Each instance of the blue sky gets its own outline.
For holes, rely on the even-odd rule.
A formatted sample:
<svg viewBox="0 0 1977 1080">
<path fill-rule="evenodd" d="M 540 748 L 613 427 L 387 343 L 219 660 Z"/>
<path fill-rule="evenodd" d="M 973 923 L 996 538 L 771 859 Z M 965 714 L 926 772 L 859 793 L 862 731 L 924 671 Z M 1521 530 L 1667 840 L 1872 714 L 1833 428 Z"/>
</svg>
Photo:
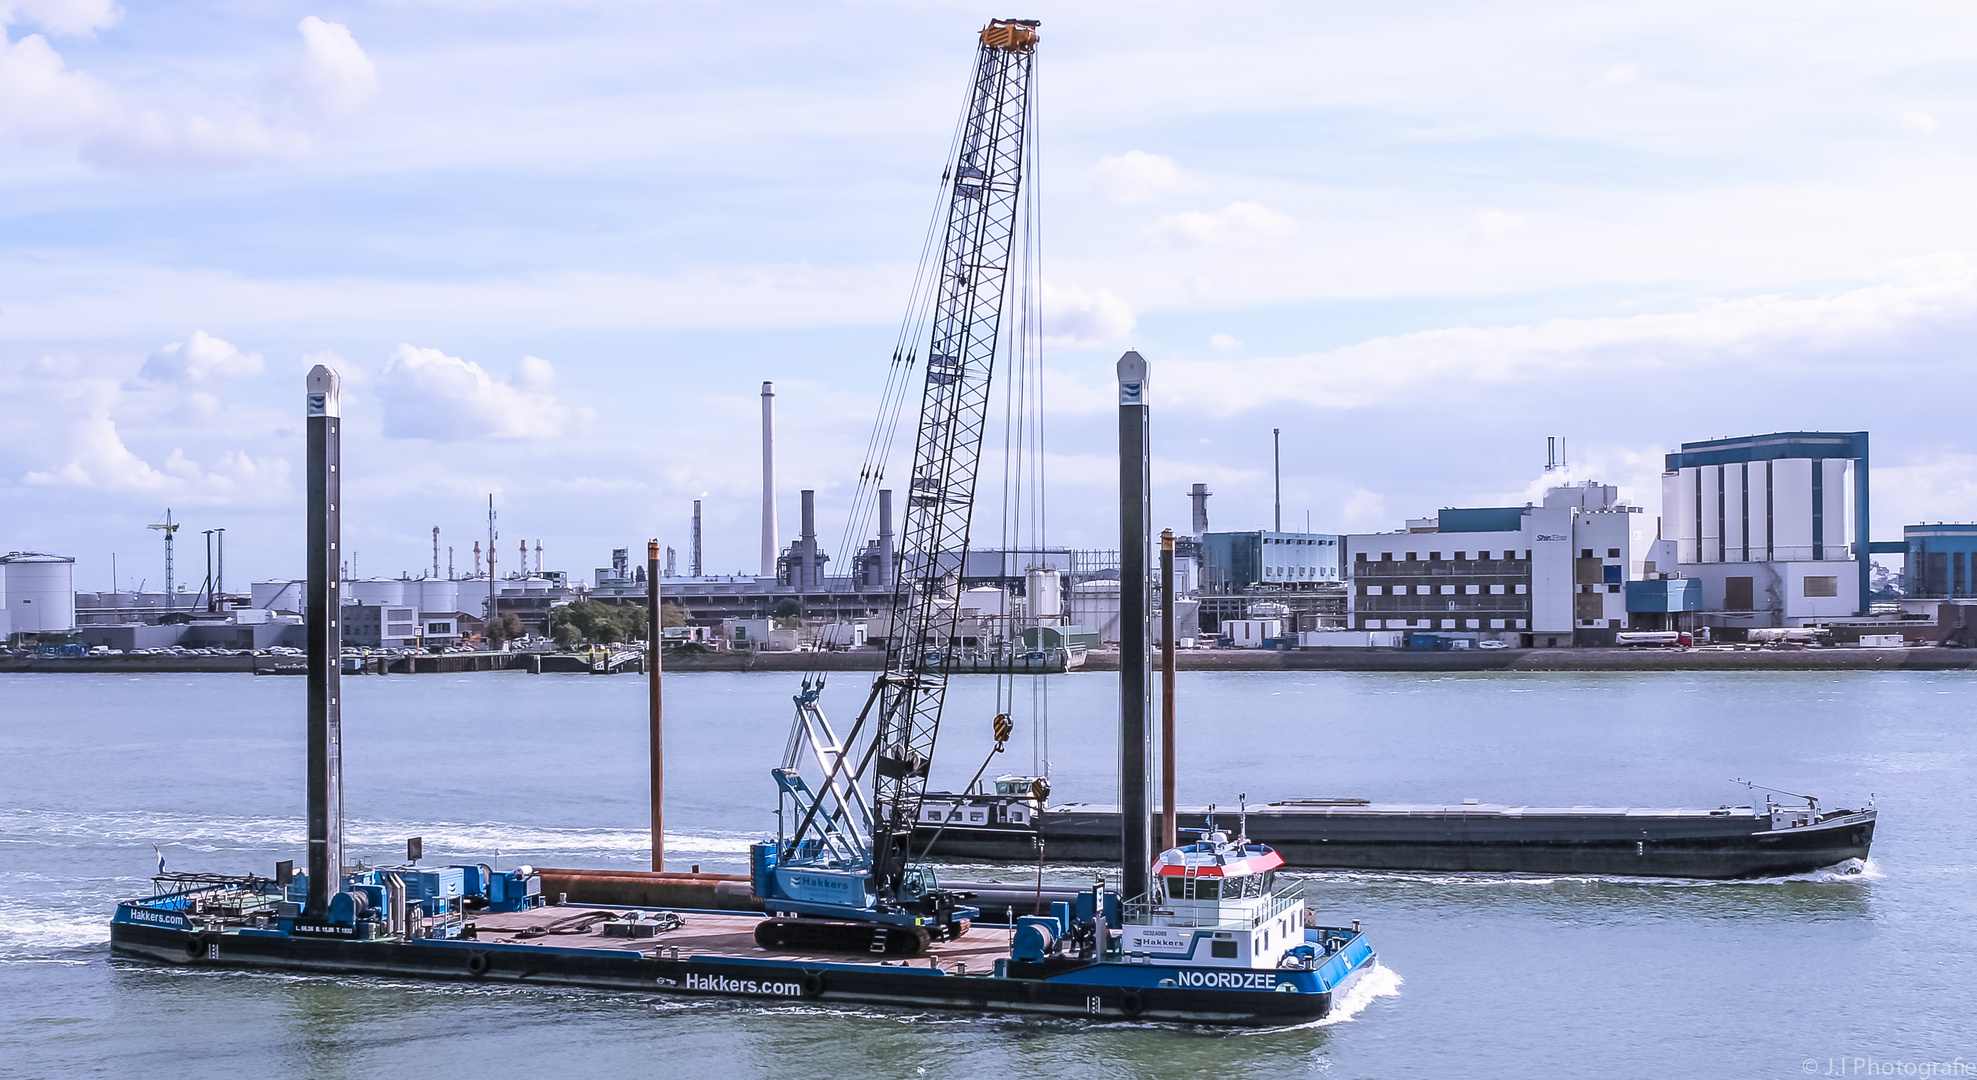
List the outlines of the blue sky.
<svg viewBox="0 0 1977 1080">
<path fill-rule="evenodd" d="M 756 562 L 756 388 L 778 383 L 784 525 L 801 486 L 818 488 L 827 537 L 838 532 L 967 74 L 974 31 L 991 12 L 960 4 L 222 3 L 0 0 L 0 464 L 0 547 L 74 553 L 82 587 L 106 586 L 111 551 L 129 579 L 163 577 L 153 522 L 170 506 L 189 529 L 227 527 L 230 584 L 299 567 L 300 374 L 327 359 L 348 381 L 348 538 L 364 574 L 425 568 L 437 524 L 463 566 L 491 490 L 508 540 L 540 537 L 551 565 L 581 571 L 650 534 L 683 549 L 691 500 L 706 493 L 708 568 L 747 570 Z M 1684 440 L 1802 427 L 1872 431 L 1877 537 L 1911 521 L 1977 518 L 1970 345 L 1976 324 L 1977 12 L 1954 4 L 1687 3 L 1625 7 L 1533 4 L 1251 4 L 1205 16 L 1197 5 L 1043 3 L 1017 13 L 1044 21 L 1039 59 L 1052 530 L 1058 542 L 1109 547 L 1110 362 L 1133 346 L 1154 364 L 1156 519 L 1185 526 L 1187 485 L 1209 482 L 1218 526 L 1268 524 L 1270 427 L 1285 430 L 1285 519 L 1333 530 L 1388 528 L 1440 506 L 1524 500 L 1539 478 L 1545 435 L 1565 436 L 1579 469 L 1656 506 L 1660 455 Z"/>
</svg>

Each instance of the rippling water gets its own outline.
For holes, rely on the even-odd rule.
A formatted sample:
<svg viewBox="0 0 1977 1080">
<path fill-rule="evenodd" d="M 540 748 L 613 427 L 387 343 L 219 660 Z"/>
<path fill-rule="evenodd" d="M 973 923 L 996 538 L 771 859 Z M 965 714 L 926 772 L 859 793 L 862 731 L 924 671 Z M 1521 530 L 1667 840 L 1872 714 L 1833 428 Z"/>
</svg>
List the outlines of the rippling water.
<svg viewBox="0 0 1977 1080">
<path fill-rule="evenodd" d="M 1732 883 L 1495 875 L 1309 874 L 1308 893 L 1322 917 L 1364 920 L 1385 965 L 1328 1024 L 1261 1033 L 649 998 L 627 994 L 185 971 L 108 959 L 106 925 L 116 899 L 146 892 L 158 845 L 172 869 L 268 872 L 276 860 L 303 857 L 302 679 L 224 675 L 0 675 L 0 1075 L 372 1077 L 406 1070 L 472 1076 L 1556 1076 L 1726 1077 L 1907 1074 L 1977 1061 L 1977 808 L 1972 676 L 1963 673 L 1379 674 L 1266 672 L 1182 675 L 1181 798 L 1188 803 L 1326 796 L 1551 804 L 1712 805 L 1749 801 L 1733 775 L 1818 794 L 1831 806 L 1877 801 L 1884 817 L 1867 872 Z M 428 858 L 638 867 L 645 863 L 643 684 L 634 678 L 484 674 L 346 680 L 346 804 L 353 855 L 392 859 L 407 835 L 424 835 Z M 668 679 L 669 847 L 673 865 L 739 871 L 750 839 L 775 827 L 769 767 L 782 753 L 794 685 L 787 675 L 697 674 Z M 1114 678 L 1083 673 L 1049 680 L 1049 752 L 1057 798 L 1113 799 Z M 993 679 L 957 679 L 935 783 L 962 784 L 987 753 Z M 1026 722 L 990 771 L 1028 771 L 1034 747 Z M 849 675 L 831 686 L 825 705 L 848 722 L 864 695 Z M 966 866 L 968 878 L 1016 871 Z"/>
</svg>

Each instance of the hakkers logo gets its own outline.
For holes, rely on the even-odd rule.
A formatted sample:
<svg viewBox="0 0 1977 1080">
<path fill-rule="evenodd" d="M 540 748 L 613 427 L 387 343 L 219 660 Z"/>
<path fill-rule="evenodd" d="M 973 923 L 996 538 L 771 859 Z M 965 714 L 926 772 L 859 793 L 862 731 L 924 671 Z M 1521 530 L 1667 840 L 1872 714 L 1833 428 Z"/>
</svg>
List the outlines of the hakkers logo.
<svg viewBox="0 0 1977 1080">
<path fill-rule="evenodd" d="M 819 890 L 839 892 L 849 892 L 850 882 L 844 879 L 798 875 L 792 875 L 788 880 L 794 887 L 805 890 Z"/>
<path fill-rule="evenodd" d="M 1274 975 L 1267 973 L 1249 973 L 1182 971 L 1178 978 L 1180 985 L 1193 988 L 1210 988 L 1248 990 L 1274 990 L 1277 984 Z"/>
<path fill-rule="evenodd" d="M 184 927 L 187 923 L 185 917 L 176 913 L 166 913 L 137 909 L 132 909 L 129 914 L 132 921 L 143 922 L 176 927 Z"/>
<path fill-rule="evenodd" d="M 685 987 L 689 990 L 719 993 L 787 997 L 802 997 L 804 993 L 801 983 L 791 982 L 761 982 L 754 980 L 744 980 L 715 975 L 701 975 L 689 973 L 685 976 Z"/>
</svg>

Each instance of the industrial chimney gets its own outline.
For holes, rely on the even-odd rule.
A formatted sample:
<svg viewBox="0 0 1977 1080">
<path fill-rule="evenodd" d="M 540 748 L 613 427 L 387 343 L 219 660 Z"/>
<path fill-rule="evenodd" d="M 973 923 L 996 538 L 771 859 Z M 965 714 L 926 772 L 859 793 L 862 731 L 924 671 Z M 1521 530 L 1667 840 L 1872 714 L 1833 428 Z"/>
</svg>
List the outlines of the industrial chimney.
<svg viewBox="0 0 1977 1080">
<path fill-rule="evenodd" d="M 1192 532 L 1195 540 L 1200 541 L 1208 529 L 1207 499 L 1211 494 L 1204 483 L 1195 483 L 1189 493 L 1192 503 Z"/>
<path fill-rule="evenodd" d="M 761 389 L 762 412 L 762 507 L 760 561 L 760 575 L 767 577 L 775 575 L 777 558 L 779 550 L 774 478 L 774 398 L 773 383 L 765 381 Z"/>
</svg>

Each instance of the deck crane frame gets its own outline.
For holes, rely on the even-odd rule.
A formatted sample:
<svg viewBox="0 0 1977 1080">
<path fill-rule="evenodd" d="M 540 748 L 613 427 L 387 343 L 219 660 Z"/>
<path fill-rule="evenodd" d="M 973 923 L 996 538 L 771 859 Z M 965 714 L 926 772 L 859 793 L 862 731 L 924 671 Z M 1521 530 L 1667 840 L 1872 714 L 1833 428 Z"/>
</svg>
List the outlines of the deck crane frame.
<svg viewBox="0 0 1977 1080">
<path fill-rule="evenodd" d="M 1032 117 L 1030 91 L 1038 22 L 994 19 L 980 33 L 969 103 L 948 172 L 939 271 L 931 293 L 930 337 L 903 524 L 885 667 L 848 736 L 839 739 L 818 707 L 813 686 L 797 696 L 797 730 L 777 779 L 784 801 L 796 807 L 797 827 L 753 860 L 756 889 L 773 911 L 925 927 L 935 939 L 951 935 L 975 911 L 910 867 L 912 830 L 920 812 L 943 709 L 959 618 L 958 581 L 965 559 L 1001 324 L 1007 302 Z M 825 775 L 814 792 L 794 772 L 806 747 Z M 868 805 L 857 791 L 869 780 L 873 795 Z"/>
</svg>

